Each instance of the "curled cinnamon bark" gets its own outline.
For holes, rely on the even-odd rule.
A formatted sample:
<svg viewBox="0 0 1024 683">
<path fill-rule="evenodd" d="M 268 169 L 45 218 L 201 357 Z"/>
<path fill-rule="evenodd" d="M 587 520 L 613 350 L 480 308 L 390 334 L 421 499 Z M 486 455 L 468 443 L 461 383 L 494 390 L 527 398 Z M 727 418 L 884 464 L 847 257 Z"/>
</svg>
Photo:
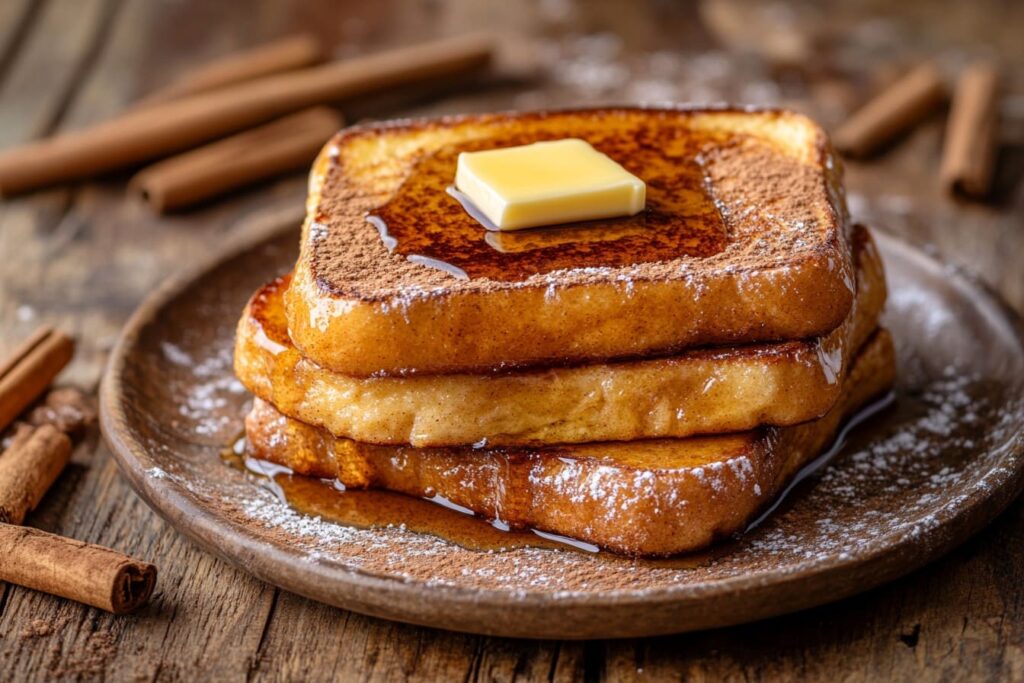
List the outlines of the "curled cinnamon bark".
<svg viewBox="0 0 1024 683">
<path fill-rule="evenodd" d="M 44 425 L 34 429 L 30 436 L 21 440 L 15 439 L 14 443 L 0 457 L 0 523 L 21 524 L 28 512 L 35 508 L 69 461 L 71 454 L 71 442 L 68 436 L 52 425 Z"/>
<path fill-rule="evenodd" d="M 996 154 L 998 121 L 998 97 L 999 75 L 997 63 L 991 61 L 979 61 L 969 66 L 961 73 L 955 88 L 947 129 L 940 174 L 943 188 L 950 193 L 958 192 L 973 197 L 982 197 L 988 193 L 991 182 Z"/>
<path fill-rule="evenodd" d="M 57 373 L 67 365 L 74 353 L 74 341 L 69 337 L 47 326 L 38 330 L 15 350 L 0 366 L 0 431 L 5 428 L 48 387 Z"/>
<path fill-rule="evenodd" d="M 73 600 L 117 614 L 131 612 L 146 603 L 151 596 L 156 583 L 157 571 L 154 566 L 110 549 L 55 535 L 31 528 L 0 524 L 0 581 L 5 581 Z"/>
<path fill-rule="evenodd" d="M 0 457 L 0 580 L 61 596 L 118 614 L 129 612 L 148 602 L 155 584 L 156 570 L 154 566 L 109 549 L 29 528 L 17 526 L 39 502 L 70 459 L 72 442 L 63 430 L 76 435 L 95 419 L 95 410 L 87 397 L 76 389 L 57 389 L 49 393 L 45 401 L 31 412 L 26 423 L 19 423 L 5 451 Z"/>
<path fill-rule="evenodd" d="M 267 179 L 288 171 L 308 168 L 325 142 L 343 125 L 341 115 L 326 107 L 315 107 L 161 161 L 140 171 L 130 183 L 155 211 L 162 212 L 182 208 L 256 181 Z"/>
<path fill-rule="evenodd" d="M 326 104 L 441 77 L 454 78 L 477 71 L 489 63 L 495 42 L 493 36 L 480 34 L 449 38 L 250 80 L 213 91 L 134 110 L 91 127 L 32 143 L 0 153 L 0 195 L 8 196 L 56 183 L 88 177 L 172 154 L 290 113 L 319 104 Z"/>
<path fill-rule="evenodd" d="M 925 63 L 915 68 L 885 89 L 850 117 L 833 135 L 833 144 L 844 154 L 854 157 L 865 157 L 874 153 L 929 115 L 946 97 L 945 85 L 939 68 L 933 63 Z"/>
</svg>

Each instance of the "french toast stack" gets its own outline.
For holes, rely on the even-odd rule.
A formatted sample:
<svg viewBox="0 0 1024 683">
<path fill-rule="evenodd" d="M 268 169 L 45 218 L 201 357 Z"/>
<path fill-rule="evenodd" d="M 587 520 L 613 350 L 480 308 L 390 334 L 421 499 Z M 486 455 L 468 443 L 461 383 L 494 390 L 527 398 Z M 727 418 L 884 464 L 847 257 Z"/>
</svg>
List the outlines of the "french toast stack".
<svg viewBox="0 0 1024 683">
<path fill-rule="evenodd" d="M 238 325 L 235 372 L 257 399 L 246 421 L 248 455 L 354 488 L 379 488 L 452 503 L 500 525 L 534 528 L 632 555 L 663 556 L 696 549 L 745 528 L 835 437 L 844 421 L 890 388 L 895 373 L 892 340 L 878 322 L 886 297 L 883 267 L 868 230 L 848 222 L 839 166 L 821 129 L 802 115 L 779 111 L 622 108 L 548 113 L 487 115 L 363 126 L 344 130 L 328 143 L 312 170 L 300 256 L 293 272 L 264 286 L 251 298 Z M 488 232 L 447 193 L 459 153 L 581 137 L 647 183 L 647 207 L 635 217 L 508 233 Z"/>
</svg>

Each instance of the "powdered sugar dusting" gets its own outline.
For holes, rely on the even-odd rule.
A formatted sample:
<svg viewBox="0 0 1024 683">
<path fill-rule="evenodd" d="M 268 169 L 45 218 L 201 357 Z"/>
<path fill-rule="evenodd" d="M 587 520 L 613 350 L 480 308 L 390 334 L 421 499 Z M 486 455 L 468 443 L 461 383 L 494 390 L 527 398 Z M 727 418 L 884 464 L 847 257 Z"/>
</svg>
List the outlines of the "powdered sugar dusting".
<svg viewBox="0 0 1024 683">
<path fill-rule="evenodd" d="M 962 278 L 881 235 L 877 239 L 886 264 L 892 295 L 888 322 L 898 343 L 900 377 L 896 407 L 856 429 L 847 445 L 826 469 L 802 486 L 762 525 L 690 563 L 645 562 L 611 555 L 540 549 L 477 552 L 401 528 L 356 529 L 297 513 L 244 474 L 221 464 L 218 451 L 240 430 L 246 395 L 234 390 L 230 364 L 231 324 L 261 277 L 257 271 L 281 272 L 295 256 L 284 249 L 275 261 L 256 249 L 245 271 L 254 275 L 190 294 L 188 305 L 210 320 L 226 320 L 215 336 L 189 335 L 169 324 L 160 333 L 175 343 L 145 348 L 169 377 L 136 394 L 129 409 L 144 415 L 133 423 L 149 498 L 159 507 L 190 504 L 189 514 L 206 514 L 211 527 L 226 539 L 240 536 L 269 553 L 273 549 L 305 563 L 329 586 L 347 582 L 353 571 L 403 582 L 499 592 L 514 597 L 540 596 L 555 601 L 599 593 L 609 595 L 711 591 L 724 581 L 770 582 L 777 576 L 867 559 L 878 551 L 897 548 L 922 554 L 946 542 L 949 525 L 976 502 L 998 493 L 1008 497 L 1022 476 L 1024 359 L 1013 332 L 994 305 Z M 738 459 L 691 472 L 710 488 L 718 477 L 748 478 L 749 462 Z M 152 401 L 183 407 L 176 423 L 154 423 Z M 588 496 L 605 501 L 610 497 L 595 474 Z M 639 486 L 649 486 L 650 473 L 638 472 Z"/>
<path fill-rule="evenodd" d="M 202 436 L 211 436 L 223 433 L 233 419 L 231 415 L 224 410 L 231 404 L 232 398 L 244 394 L 246 390 L 231 372 L 232 356 L 229 346 L 222 348 L 216 353 L 196 361 L 172 345 L 165 344 L 164 352 L 171 361 L 188 367 L 197 381 L 191 384 L 179 406 L 181 416 L 193 422 L 195 433 Z"/>
<path fill-rule="evenodd" d="M 948 365 L 940 375 L 918 388 L 906 388 L 894 413 L 886 417 L 869 439 L 863 432 L 836 464 L 824 470 L 809 495 L 812 503 L 828 500 L 835 513 L 815 520 L 817 534 L 812 543 L 787 531 L 803 510 L 793 510 L 770 521 L 767 529 L 749 542 L 752 550 L 818 562 L 850 558 L 888 541 L 893 543 L 916 538 L 938 526 L 972 496 L 983 494 L 993 486 L 992 480 L 1006 476 L 1010 470 L 995 464 L 1021 445 L 1015 422 L 1022 407 L 1016 402 L 998 406 L 992 398 L 992 386 L 982 378 Z M 791 570 L 796 571 L 803 563 L 797 563 Z"/>
</svg>

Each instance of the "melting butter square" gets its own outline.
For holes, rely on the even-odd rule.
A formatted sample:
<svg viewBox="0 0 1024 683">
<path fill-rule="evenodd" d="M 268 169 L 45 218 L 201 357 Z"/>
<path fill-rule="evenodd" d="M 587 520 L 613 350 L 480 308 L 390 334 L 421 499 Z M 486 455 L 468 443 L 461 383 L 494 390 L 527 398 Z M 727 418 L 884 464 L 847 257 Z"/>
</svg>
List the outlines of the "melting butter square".
<svg viewBox="0 0 1024 683">
<path fill-rule="evenodd" d="M 643 181 L 582 139 L 563 139 L 501 149 L 460 153 L 457 166 L 456 186 L 498 230 L 513 230 L 578 221 L 634 215 L 644 209 L 646 189 Z"/>
</svg>

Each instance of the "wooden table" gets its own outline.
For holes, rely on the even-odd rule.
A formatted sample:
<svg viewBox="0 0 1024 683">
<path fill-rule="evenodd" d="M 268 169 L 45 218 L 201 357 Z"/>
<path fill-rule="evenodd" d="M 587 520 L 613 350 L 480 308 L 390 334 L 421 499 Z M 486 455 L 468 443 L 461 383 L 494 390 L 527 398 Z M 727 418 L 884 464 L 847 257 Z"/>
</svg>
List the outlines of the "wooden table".
<svg viewBox="0 0 1024 683">
<path fill-rule="evenodd" d="M 735 2 L 709 10 L 755 23 L 783 23 L 754 35 L 776 34 L 788 25 L 817 39 L 812 58 L 796 65 L 767 65 L 764 46 L 739 36 L 754 54 L 727 55 L 699 19 L 698 8 L 653 0 L 649 3 L 488 1 L 303 3 L 116 0 L 6 0 L 0 4 L 0 147 L 101 119 L 193 63 L 298 30 L 315 31 L 347 54 L 487 25 L 531 35 L 518 52 L 538 54 L 551 71 L 545 83 L 506 84 L 422 103 L 384 97 L 349 107 L 353 116 L 387 116 L 632 99 L 731 99 L 790 103 L 834 125 L 890 64 L 936 53 L 947 64 L 986 49 L 998 51 L 1010 66 L 1003 153 L 994 201 L 964 205 L 941 196 L 935 179 L 942 129 L 940 116 L 873 163 L 849 164 L 847 176 L 853 214 L 877 227 L 933 244 L 941 254 L 980 273 L 1017 308 L 1024 311 L 1024 103 L 1022 99 L 1024 6 L 1019 3 L 902 3 L 897 16 L 874 15 L 868 6 L 780 5 L 730 14 Z M 893 584 L 831 606 L 732 629 L 646 640 L 580 643 L 514 641 L 455 634 L 381 621 L 327 607 L 268 586 L 198 550 L 150 511 L 124 483 L 98 433 L 92 433 L 29 524 L 117 548 L 158 563 L 161 572 L 156 599 L 138 615 L 117 617 L 20 588 L 0 585 L 0 680 L 84 679 L 133 680 L 314 680 L 340 678 L 455 680 L 483 679 L 660 679 L 1023 680 L 1024 663 L 1024 504 L 1018 502 L 985 532 L 936 564 Z M 0 204 L 0 353 L 44 322 L 59 324 L 79 336 L 79 353 L 63 380 L 93 389 L 123 320 L 160 280 L 230 237 L 251 215 L 304 197 L 304 177 L 295 174 L 186 213 L 160 219 L 124 192 L 124 176 L 48 191 Z"/>
</svg>

